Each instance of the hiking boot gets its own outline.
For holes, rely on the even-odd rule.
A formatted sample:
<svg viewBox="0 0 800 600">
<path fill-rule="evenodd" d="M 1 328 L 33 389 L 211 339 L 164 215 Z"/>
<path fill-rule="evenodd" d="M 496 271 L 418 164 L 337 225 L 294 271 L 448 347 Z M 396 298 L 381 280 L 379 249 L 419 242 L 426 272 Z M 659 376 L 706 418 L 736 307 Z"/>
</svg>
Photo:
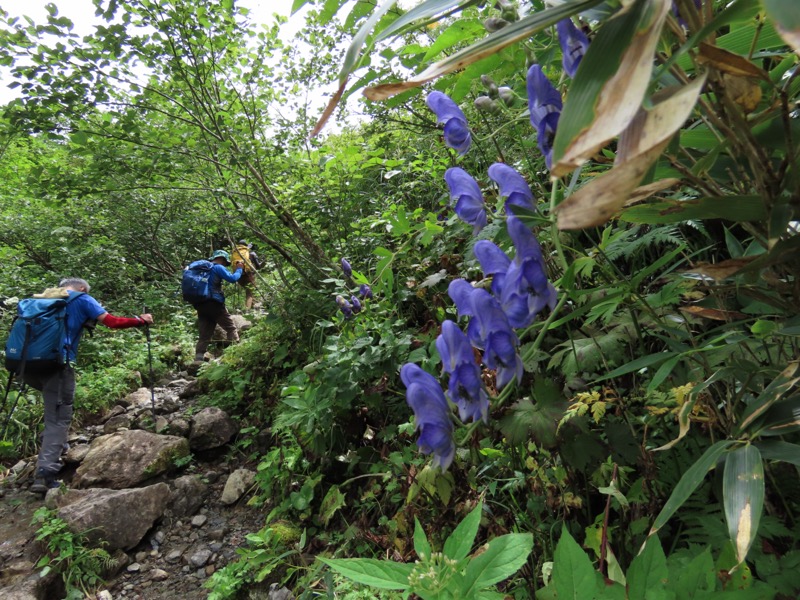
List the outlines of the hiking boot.
<svg viewBox="0 0 800 600">
<path fill-rule="evenodd" d="M 34 493 L 39 493 L 46 494 L 48 490 L 60 487 L 60 483 L 56 478 L 56 473 L 42 468 L 38 468 L 34 477 L 34 481 L 28 490 Z"/>
</svg>

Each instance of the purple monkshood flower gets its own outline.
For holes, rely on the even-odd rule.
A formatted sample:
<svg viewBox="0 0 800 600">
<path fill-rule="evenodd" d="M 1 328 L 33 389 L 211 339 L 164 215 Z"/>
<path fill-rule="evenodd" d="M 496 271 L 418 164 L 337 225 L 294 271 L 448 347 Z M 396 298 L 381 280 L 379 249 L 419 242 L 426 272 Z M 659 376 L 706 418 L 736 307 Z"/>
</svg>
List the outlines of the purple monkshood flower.
<svg viewBox="0 0 800 600">
<path fill-rule="evenodd" d="M 439 466 L 444 472 L 451 465 L 455 454 L 455 446 L 453 440 L 453 424 L 451 418 L 451 411 L 443 392 L 437 379 L 413 363 L 407 363 L 400 369 L 400 377 L 406 388 L 406 400 L 414 412 L 416 429 L 420 432 L 417 444 L 423 454 L 433 454 L 433 466 Z"/>
<path fill-rule="evenodd" d="M 341 266 L 342 270 L 346 277 L 348 277 L 348 278 L 352 276 L 352 269 L 350 264 L 346 259 L 342 258 L 341 261 Z"/>
<path fill-rule="evenodd" d="M 556 24 L 557 32 L 562 52 L 562 62 L 564 70 L 570 77 L 574 78 L 579 65 L 589 45 L 589 40 L 582 30 L 576 27 L 570 18 L 566 18 Z"/>
<path fill-rule="evenodd" d="M 361 303 L 357 297 L 353 295 L 352 294 L 350 300 L 352 307 L 352 312 L 356 314 L 360 312 L 362 308 L 362 307 Z"/>
<path fill-rule="evenodd" d="M 484 200 L 478 184 L 473 177 L 461 168 L 455 167 L 447 169 L 445 176 L 451 195 L 451 199 L 456 201 L 454 209 L 461 220 L 473 226 L 473 234 L 478 234 L 487 222 Z"/>
<path fill-rule="evenodd" d="M 516 378 L 519 383 L 522 375 L 522 362 L 517 352 L 519 341 L 497 299 L 483 289 L 473 287 L 466 281 L 458 279 L 450 283 L 448 293 L 455 303 L 459 314 L 471 316 L 467 332 L 470 342 L 475 346 L 484 350 L 484 362 L 488 368 L 497 369 L 497 388 L 502 388 Z"/>
<path fill-rule="evenodd" d="M 473 350 L 467 337 L 453 321 L 447 320 L 442 325 L 442 333 L 437 337 L 436 344 L 437 349 L 442 359 L 444 371 L 450 375 L 448 389 L 451 400 L 457 405 L 461 420 L 465 421 L 470 417 L 474 422 L 481 418 L 485 423 L 488 419 L 489 399 L 482 382 L 479 368 L 475 361 Z"/>
<path fill-rule="evenodd" d="M 341 295 L 336 295 L 336 302 L 346 319 L 352 318 L 353 314 L 353 308 L 351 304 Z"/>
<path fill-rule="evenodd" d="M 531 66 L 527 74 L 527 89 L 531 124 L 537 132 L 537 143 L 546 160 L 546 165 L 550 170 L 552 157 L 552 147 L 563 103 L 560 95 L 543 73 L 540 66 L 535 64 Z"/>
<path fill-rule="evenodd" d="M 366 284 L 361 284 L 359 291 L 361 296 L 366 299 L 372 299 L 373 297 L 373 293 L 370 286 Z"/>
<path fill-rule="evenodd" d="M 525 208 L 532 211 L 536 210 L 533 201 L 533 195 L 528 185 L 520 174 L 511 167 L 504 163 L 495 163 L 489 167 L 488 172 L 490 178 L 498 184 L 500 191 L 500 195 L 507 197 L 506 205 L 513 205 Z"/>
<path fill-rule="evenodd" d="M 444 139 L 447 146 L 455 150 L 461 155 L 465 154 L 471 145 L 471 138 L 465 115 L 455 102 L 444 93 L 437 91 L 433 91 L 427 97 L 426 101 L 428 106 L 436 115 L 438 124 L 444 124 Z"/>
</svg>

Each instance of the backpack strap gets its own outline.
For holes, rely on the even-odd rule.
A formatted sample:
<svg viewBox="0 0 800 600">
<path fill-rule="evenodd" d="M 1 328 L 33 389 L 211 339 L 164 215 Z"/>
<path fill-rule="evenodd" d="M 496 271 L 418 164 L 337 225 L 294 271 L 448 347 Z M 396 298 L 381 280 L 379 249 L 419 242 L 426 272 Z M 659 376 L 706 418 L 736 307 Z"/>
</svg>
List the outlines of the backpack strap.
<svg viewBox="0 0 800 600">
<path fill-rule="evenodd" d="M 86 292 L 76 292 L 70 295 L 66 300 L 65 325 L 64 323 L 65 331 L 65 342 L 64 346 L 65 354 L 65 365 L 69 366 L 69 351 L 71 348 L 72 339 L 68 336 L 67 329 L 66 317 L 69 316 L 69 306 L 73 301 L 86 294 Z M 78 329 L 79 332 L 85 327 L 89 320 L 83 322 Z M 89 330 L 93 331 L 93 327 Z"/>
</svg>

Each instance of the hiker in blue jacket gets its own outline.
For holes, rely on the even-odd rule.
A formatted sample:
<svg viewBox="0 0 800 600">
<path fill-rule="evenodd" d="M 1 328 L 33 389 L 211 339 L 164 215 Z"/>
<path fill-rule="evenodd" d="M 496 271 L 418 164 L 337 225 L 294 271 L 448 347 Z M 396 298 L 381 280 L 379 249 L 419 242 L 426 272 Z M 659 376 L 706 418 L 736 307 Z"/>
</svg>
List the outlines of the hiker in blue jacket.
<svg viewBox="0 0 800 600">
<path fill-rule="evenodd" d="M 206 351 L 213 335 L 217 324 L 226 332 L 228 343 L 239 342 L 238 330 L 225 306 L 225 299 L 222 289 L 222 280 L 235 284 L 242 277 L 244 263 L 237 260 L 235 273 L 230 273 L 226 267 L 230 264 L 230 256 L 228 252 L 223 250 L 217 250 L 208 259 L 213 265 L 209 279 L 209 288 L 211 299 L 195 304 L 198 318 L 199 338 L 196 348 L 195 362 L 202 362 Z"/>
<path fill-rule="evenodd" d="M 60 456 L 67 440 L 73 413 L 73 403 L 75 392 L 75 373 L 73 367 L 84 327 L 89 326 L 96 322 L 113 329 L 145 326 L 154 322 L 151 314 L 142 314 L 133 318 L 117 317 L 109 313 L 89 294 L 90 286 L 85 280 L 77 278 L 66 278 L 59 283 L 59 287 L 65 289 L 73 300 L 67 305 L 66 320 L 66 338 L 69 342 L 67 349 L 67 364 L 59 367 L 37 368 L 33 367 L 25 369 L 23 377 L 25 383 L 43 393 L 44 403 L 44 431 L 33 484 L 29 489 L 34 492 L 41 493 L 60 485 L 55 477 L 61 468 Z"/>
</svg>

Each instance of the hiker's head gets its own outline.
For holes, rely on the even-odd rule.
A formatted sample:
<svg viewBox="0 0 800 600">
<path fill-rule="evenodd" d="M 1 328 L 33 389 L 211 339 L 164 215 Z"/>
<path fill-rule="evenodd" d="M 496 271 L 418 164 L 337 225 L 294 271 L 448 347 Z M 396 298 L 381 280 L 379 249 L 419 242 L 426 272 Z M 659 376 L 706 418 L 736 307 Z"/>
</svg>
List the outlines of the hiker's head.
<svg viewBox="0 0 800 600">
<path fill-rule="evenodd" d="M 90 287 L 87 281 L 83 279 L 77 278 L 63 278 L 59 283 L 59 287 L 79 292 L 83 292 L 87 293 L 90 291 Z"/>
<path fill-rule="evenodd" d="M 237 243 L 238 246 L 244 246 L 248 248 L 249 250 L 252 246 L 252 244 L 248 243 L 247 240 L 243 239 L 240 239 Z"/>
<path fill-rule="evenodd" d="M 217 250 L 210 256 L 208 260 L 213 262 L 227 266 L 230 265 L 230 256 L 228 252 L 223 250 Z"/>
</svg>

